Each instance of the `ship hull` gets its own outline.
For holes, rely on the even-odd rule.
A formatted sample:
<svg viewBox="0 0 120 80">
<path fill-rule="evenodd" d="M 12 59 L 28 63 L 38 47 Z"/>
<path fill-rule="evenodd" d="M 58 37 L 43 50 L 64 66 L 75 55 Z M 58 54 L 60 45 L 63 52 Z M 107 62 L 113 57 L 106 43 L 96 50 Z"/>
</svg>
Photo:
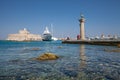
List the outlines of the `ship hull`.
<svg viewBox="0 0 120 80">
<path fill-rule="evenodd" d="M 52 35 L 50 34 L 43 34 L 43 39 L 41 40 L 46 41 L 52 41 Z"/>
</svg>

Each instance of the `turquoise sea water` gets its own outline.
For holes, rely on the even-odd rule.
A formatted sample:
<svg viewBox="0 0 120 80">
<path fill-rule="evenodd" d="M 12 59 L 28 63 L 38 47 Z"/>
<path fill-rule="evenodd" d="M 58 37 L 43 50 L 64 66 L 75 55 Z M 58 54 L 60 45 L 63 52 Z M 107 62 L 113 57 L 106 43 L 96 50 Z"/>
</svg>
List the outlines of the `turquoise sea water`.
<svg viewBox="0 0 120 80">
<path fill-rule="evenodd" d="M 48 42 L 44 41 L 36 42 L 18 42 L 4 41 L 0 41 L 0 80 L 120 80 L 120 54 L 119 52 L 115 52 L 105 51 L 106 49 L 109 50 L 113 50 L 120 49 L 115 46 L 101 46 L 93 45 L 73 44 L 62 44 L 61 41 L 52 41 Z M 56 60 L 46 61 L 39 61 L 32 59 L 37 57 L 41 54 L 42 54 L 46 52 L 50 52 L 60 56 L 60 58 Z M 33 49 L 37 48 L 37 50 L 35 50 Z"/>
</svg>

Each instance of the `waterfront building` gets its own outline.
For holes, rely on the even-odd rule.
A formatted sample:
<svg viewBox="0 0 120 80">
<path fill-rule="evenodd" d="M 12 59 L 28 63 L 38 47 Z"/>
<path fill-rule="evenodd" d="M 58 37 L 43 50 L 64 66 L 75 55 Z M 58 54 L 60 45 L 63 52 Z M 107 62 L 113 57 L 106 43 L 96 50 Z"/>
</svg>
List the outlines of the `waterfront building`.
<svg viewBox="0 0 120 80">
<path fill-rule="evenodd" d="M 81 36 L 80 40 L 85 40 L 85 36 L 84 25 L 85 19 L 83 15 L 81 15 L 81 19 L 79 19 L 80 25 L 80 36 Z"/>
<path fill-rule="evenodd" d="M 7 40 L 18 41 L 41 41 L 42 39 L 40 35 L 32 34 L 25 28 L 24 29 L 19 31 L 19 33 L 15 34 L 9 34 Z"/>
</svg>

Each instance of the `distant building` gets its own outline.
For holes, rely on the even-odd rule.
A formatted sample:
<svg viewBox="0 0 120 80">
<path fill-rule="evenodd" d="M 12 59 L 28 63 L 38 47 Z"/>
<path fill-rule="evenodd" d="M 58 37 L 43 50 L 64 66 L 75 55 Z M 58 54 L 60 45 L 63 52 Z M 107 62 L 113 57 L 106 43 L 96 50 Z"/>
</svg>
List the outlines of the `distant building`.
<svg viewBox="0 0 120 80">
<path fill-rule="evenodd" d="M 40 35 L 32 34 L 25 28 L 24 29 L 19 31 L 19 33 L 15 34 L 9 34 L 7 40 L 18 41 L 41 41 L 42 39 Z"/>
</svg>

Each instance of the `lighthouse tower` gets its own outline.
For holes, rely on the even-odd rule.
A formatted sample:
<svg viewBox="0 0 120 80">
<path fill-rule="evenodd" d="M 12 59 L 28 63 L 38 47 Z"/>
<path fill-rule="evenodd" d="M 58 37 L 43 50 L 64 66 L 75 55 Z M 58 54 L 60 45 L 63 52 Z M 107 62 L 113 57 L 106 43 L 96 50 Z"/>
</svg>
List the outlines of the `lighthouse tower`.
<svg viewBox="0 0 120 80">
<path fill-rule="evenodd" d="M 81 19 L 79 19 L 80 25 L 80 32 L 81 40 L 85 40 L 85 36 L 84 25 L 85 19 L 83 15 L 81 15 Z"/>
</svg>

